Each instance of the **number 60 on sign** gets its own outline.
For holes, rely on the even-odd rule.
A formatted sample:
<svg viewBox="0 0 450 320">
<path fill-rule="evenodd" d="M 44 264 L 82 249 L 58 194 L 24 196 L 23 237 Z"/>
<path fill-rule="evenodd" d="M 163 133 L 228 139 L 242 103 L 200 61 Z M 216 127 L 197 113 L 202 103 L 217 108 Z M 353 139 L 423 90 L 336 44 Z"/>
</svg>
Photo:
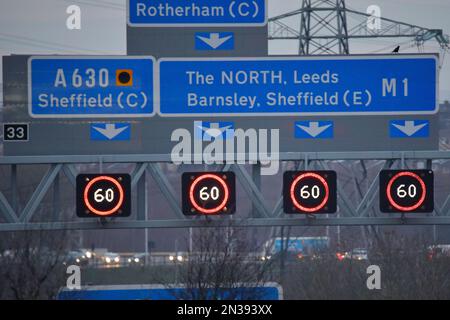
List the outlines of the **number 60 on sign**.
<svg viewBox="0 0 450 320">
<path fill-rule="evenodd" d="M 82 217 L 125 217 L 131 215 L 130 176 L 127 174 L 81 174 L 77 176 L 77 216 Z"/>
</svg>

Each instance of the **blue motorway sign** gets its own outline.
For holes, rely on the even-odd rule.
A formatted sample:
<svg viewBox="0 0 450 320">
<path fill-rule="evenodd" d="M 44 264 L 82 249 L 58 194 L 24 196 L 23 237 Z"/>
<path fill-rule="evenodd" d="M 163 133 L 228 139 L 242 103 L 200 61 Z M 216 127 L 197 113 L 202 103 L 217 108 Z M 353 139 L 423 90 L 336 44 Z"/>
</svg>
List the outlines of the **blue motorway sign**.
<svg viewBox="0 0 450 320">
<path fill-rule="evenodd" d="M 199 26 L 264 26 L 267 22 L 267 0 L 188 0 L 128 0 L 128 24 L 131 26 L 158 26 L 171 27 L 176 26 L 180 27 Z"/>
<path fill-rule="evenodd" d="M 34 118 L 76 118 L 129 117 L 145 117 L 153 115 L 153 77 L 154 59 L 150 57 L 129 57 L 67 56 L 33 56 L 28 60 L 28 93 L 29 115 Z"/>
<path fill-rule="evenodd" d="M 182 287 L 175 287 L 167 288 L 162 285 L 110 285 L 106 286 L 92 286 L 84 287 L 79 290 L 72 290 L 65 288 L 60 291 L 57 296 L 57 300 L 169 300 L 192 299 L 204 293 L 195 288 L 189 289 Z M 266 285 L 254 286 L 242 286 L 229 289 L 218 288 L 218 294 L 222 300 L 232 299 L 235 300 L 283 300 L 283 292 L 281 286 L 276 283 L 267 283 Z M 206 289 L 206 295 L 211 297 L 215 294 L 214 289 Z"/>
<path fill-rule="evenodd" d="M 159 96 L 157 100 L 157 110 L 161 116 L 263 116 L 312 115 L 316 114 L 339 115 L 366 114 L 435 114 L 438 110 L 438 58 L 434 55 L 396 55 L 294 57 L 244 58 L 169 58 L 158 60 L 159 76 Z"/>
</svg>

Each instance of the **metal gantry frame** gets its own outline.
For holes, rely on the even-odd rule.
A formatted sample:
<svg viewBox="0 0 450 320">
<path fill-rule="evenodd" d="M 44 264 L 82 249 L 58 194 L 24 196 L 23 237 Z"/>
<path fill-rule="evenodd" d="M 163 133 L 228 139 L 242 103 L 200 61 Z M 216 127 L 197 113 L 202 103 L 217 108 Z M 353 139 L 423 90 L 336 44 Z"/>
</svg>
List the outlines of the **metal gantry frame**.
<svg viewBox="0 0 450 320">
<path fill-rule="evenodd" d="M 163 228 L 221 227 L 230 216 L 205 216 L 187 217 L 183 215 L 180 205 L 181 201 L 169 179 L 162 169 L 159 163 L 171 163 L 170 155 L 75 155 L 71 156 L 10 156 L 0 158 L 0 167 L 9 167 L 11 179 L 10 184 L 10 201 L 0 189 L 0 231 L 39 230 L 68 230 Z M 378 175 L 380 170 L 388 168 L 405 168 L 407 161 L 423 161 L 430 169 L 433 163 L 450 161 L 450 151 L 413 151 L 409 152 L 340 152 L 318 153 L 280 153 L 280 162 L 294 162 L 298 170 L 311 169 L 331 169 L 329 165 L 341 161 L 345 163 L 360 161 L 363 169 L 367 170 L 364 162 L 378 159 L 377 174 L 371 182 L 359 201 L 351 200 L 343 187 L 338 185 L 338 215 L 287 215 L 282 212 L 282 195 L 273 208 L 269 207 L 261 190 L 260 163 L 252 164 L 252 174 L 243 165 L 232 163 L 222 164 L 215 170 L 234 171 L 239 182 L 252 204 L 252 213 L 250 217 L 243 217 L 243 212 L 238 209 L 233 217 L 233 225 L 249 227 L 300 226 L 358 226 L 381 225 L 450 225 L 450 189 L 442 203 L 435 203 L 435 211 L 430 214 L 401 215 L 397 214 L 380 214 L 376 208 L 378 204 Z M 60 175 L 64 175 L 72 186 L 75 193 L 77 165 L 98 164 L 99 172 L 103 172 L 103 167 L 108 164 L 135 164 L 131 173 L 133 193 L 136 197 L 135 212 L 130 218 L 104 219 L 84 219 L 75 217 L 75 207 L 70 221 L 62 219 L 60 212 L 62 206 L 58 199 L 60 192 Z M 21 211 L 19 211 L 17 189 L 17 172 L 20 165 L 47 165 L 48 169 Z M 165 219 L 149 219 L 148 210 L 149 195 L 147 191 L 147 172 L 171 208 L 173 218 Z M 47 221 L 37 221 L 34 214 L 51 188 L 53 191 L 52 213 L 46 215 Z"/>
</svg>

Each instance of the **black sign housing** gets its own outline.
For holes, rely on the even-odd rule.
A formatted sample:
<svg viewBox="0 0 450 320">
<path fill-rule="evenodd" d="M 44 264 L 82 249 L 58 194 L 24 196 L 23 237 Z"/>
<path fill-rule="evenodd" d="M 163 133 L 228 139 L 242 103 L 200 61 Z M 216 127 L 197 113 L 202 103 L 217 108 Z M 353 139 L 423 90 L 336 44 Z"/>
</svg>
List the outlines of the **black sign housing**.
<svg viewBox="0 0 450 320">
<path fill-rule="evenodd" d="M 131 215 L 131 179 L 129 174 L 79 174 L 76 179 L 76 211 L 78 217 L 126 217 Z"/>
<path fill-rule="evenodd" d="M 236 208 L 235 176 L 233 172 L 187 172 L 182 175 L 182 210 L 185 215 L 208 215 L 231 214 L 235 212 Z"/>
<path fill-rule="evenodd" d="M 335 213 L 337 209 L 337 192 L 336 188 L 337 182 L 336 172 L 332 171 L 286 171 L 283 176 L 283 202 L 284 212 L 290 214 L 320 214 Z"/>
<path fill-rule="evenodd" d="M 379 182 L 380 200 L 380 211 L 387 213 L 410 213 L 417 212 L 422 213 L 434 211 L 434 175 L 432 170 L 384 170 L 380 172 Z"/>
<path fill-rule="evenodd" d="M 3 140 L 8 142 L 21 141 L 19 142 L 28 141 L 29 139 L 29 124 L 25 123 L 5 123 L 3 126 Z"/>
</svg>

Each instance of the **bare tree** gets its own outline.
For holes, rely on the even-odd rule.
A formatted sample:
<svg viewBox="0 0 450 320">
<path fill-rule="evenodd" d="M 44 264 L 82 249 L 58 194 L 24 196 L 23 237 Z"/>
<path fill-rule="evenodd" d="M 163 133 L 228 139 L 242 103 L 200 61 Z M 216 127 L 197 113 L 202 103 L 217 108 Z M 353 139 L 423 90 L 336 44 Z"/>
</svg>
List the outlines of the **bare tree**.
<svg viewBox="0 0 450 320">
<path fill-rule="evenodd" d="M 368 260 L 345 259 L 341 261 L 337 259 L 332 250 L 326 255 L 321 255 L 318 259 L 298 261 L 287 266 L 286 281 L 282 282 L 285 295 L 290 299 L 450 299 L 450 257 L 442 256 L 431 259 L 428 256 L 428 242 L 418 234 L 408 237 L 400 235 L 394 232 L 384 232 L 379 238 L 373 239 L 372 244 L 368 249 Z M 367 270 L 368 265 L 376 265 L 380 267 L 381 273 L 381 289 L 369 290 L 367 283 L 368 276 Z M 348 248 L 353 248 L 353 240 L 346 244 Z"/>
<path fill-rule="evenodd" d="M 67 231 L 40 231 L 26 231 L 6 233 L 1 235 L 0 248 L 1 257 L 0 260 L 0 271 L 1 295 L 3 299 L 18 299 L 22 300 L 47 299 L 55 298 L 59 288 L 65 285 L 66 267 L 64 264 L 67 250 L 68 236 Z"/>
<path fill-rule="evenodd" d="M 229 300 L 244 299 L 256 300 L 260 298 L 263 293 L 260 288 L 271 278 L 272 263 L 267 260 L 263 261 L 260 256 L 261 250 L 245 229 L 231 226 L 226 227 L 204 228 L 196 230 L 192 240 L 194 249 L 187 258 L 186 262 L 178 267 L 178 282 L 186 288 L 183 292 L 175 294 L 177 299 L 202 300 L 210 300 L 225 299 Z"/>
<path fill-rule="evenodd" d="M 372 249 L 373 255 L 374 256 L 371 262 L 380 266 L 383 276 L 381 293 L 383 298 L 388 299 L 450 299 L 450 257 L 445 256 L 429 258 L 429 242 L 420 234 L 409 236 L 400 235 L 394 232 L 388 232 L 383 235 L 384 240 L 380 243 L 376 243 Z"/>
</svg>

